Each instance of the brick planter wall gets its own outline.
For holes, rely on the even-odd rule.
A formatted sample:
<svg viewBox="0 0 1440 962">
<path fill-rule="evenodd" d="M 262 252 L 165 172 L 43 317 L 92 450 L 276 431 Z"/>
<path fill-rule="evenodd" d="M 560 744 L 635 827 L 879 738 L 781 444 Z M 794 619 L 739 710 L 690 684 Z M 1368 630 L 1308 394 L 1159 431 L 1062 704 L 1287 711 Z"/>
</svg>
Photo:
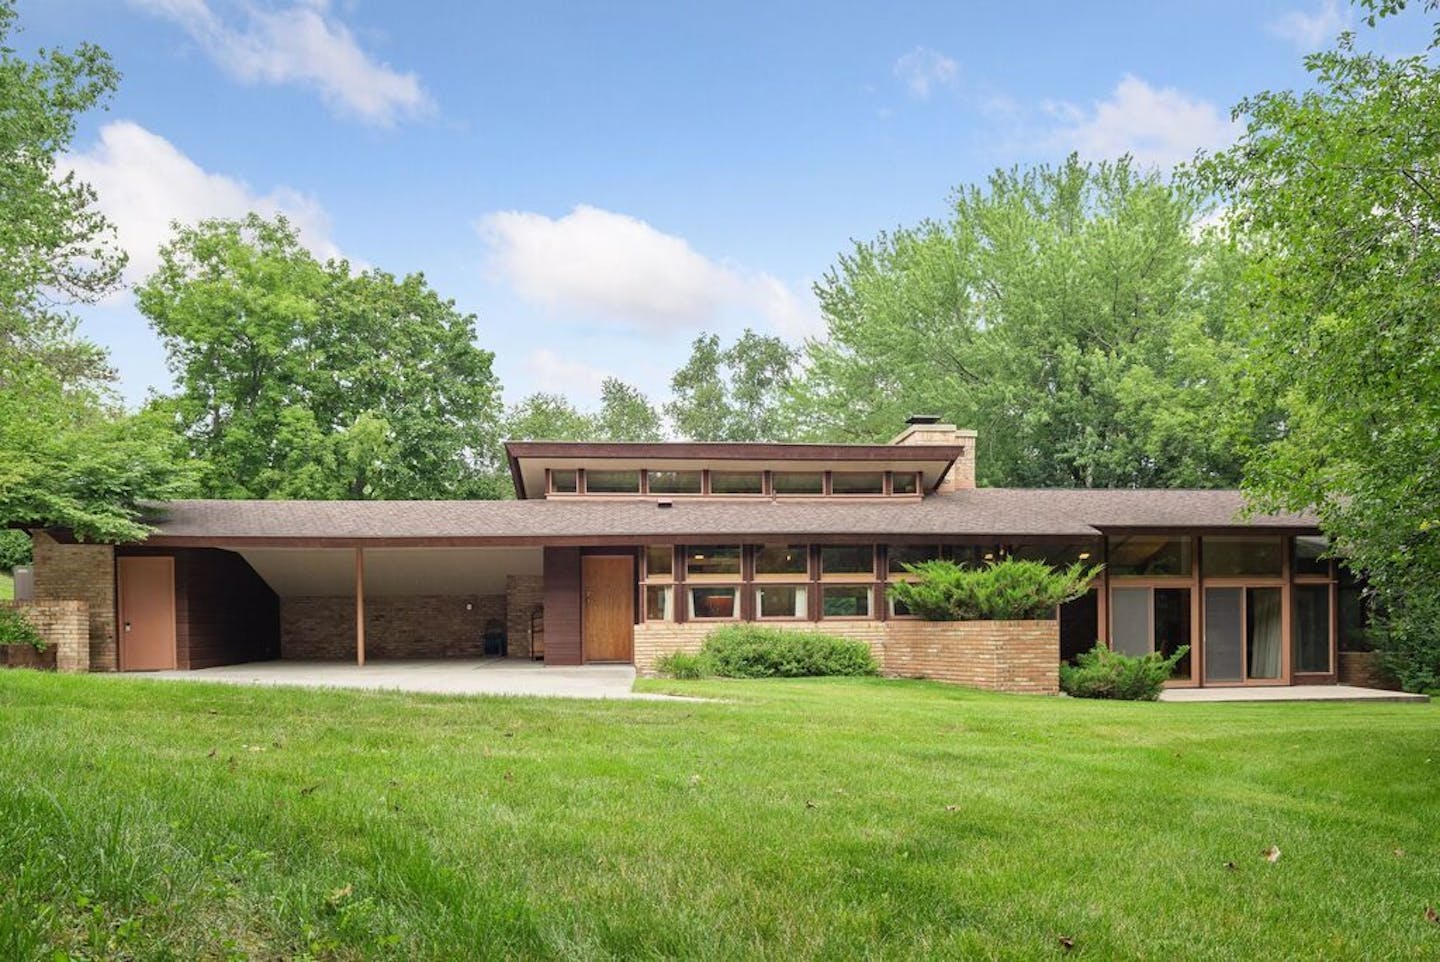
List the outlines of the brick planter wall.
<svg viewBox="0 0 1440 962">
<path fill-rule="evenodd" d="M 113 671 L 118 670 L 115 557 L 113 545 L 63 544 L 39 532 L 34 538 L 35 601 L 82 601 L 88 606 L 88 670 Z"/>
<path fill-rule="evenodd" d="M 932 622 L 899 620 L 886 622 L 864 621 L 835 621 L 775 624 L 787 630 L 810 630 L 865 641 L 887 676 L 925 678 L 996 691 L 1058 694 L 1059 648 L 1058 621 L 970 622 Z M 656 658 L 675 651 L 696 652 L 716 623 L 648 623 L 635 626 L 635 667 L 640 674 L 653 675 Z"/>
<path fill-rule="evenodd" d="M 1361 687 L 1390 690 L 1399 690 L 1399 684 L 1380 669 L 1377 652 L 1360 652 L 1340 651 L 1338 655 L 1338 683 Z"/>
<path fill-rule="evenodd" d="M 505 624 L 506 600 L 504 595 L 483 596 L 386 596 L 365 598 L 367 658 L 425 658 L 480 657 L 484 651 L 485 626 L 493 619 Z M 355 657 L 355 598 L 340 596 L 282 598 L 280 602 L 281 657 L 286 659 L 349 660 Z"/>
<path fill-rule="evenodd" d="M 27 646 L 5 646 L 5 664 L 10 666 L 39 667 L 67 672 L 87 672 L 90 665 L 91 637 L 90 632 L 91 622 L 86 602 L 67 600 L 61 601 L 0 602 L 3 606 L 21 611 L 46 641 L 48 648 L 45 653 L 37 653 Z"/>
</svg>

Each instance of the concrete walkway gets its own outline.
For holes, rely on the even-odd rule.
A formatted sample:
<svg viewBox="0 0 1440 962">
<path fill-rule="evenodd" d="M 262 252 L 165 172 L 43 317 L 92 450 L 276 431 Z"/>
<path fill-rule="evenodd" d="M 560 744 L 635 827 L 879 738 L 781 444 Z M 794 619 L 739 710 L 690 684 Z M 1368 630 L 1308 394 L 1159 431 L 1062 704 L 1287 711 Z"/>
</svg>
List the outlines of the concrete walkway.
<svg viewBox="0 0 1440 962">
<path fill-rule="evenodd" d="M 1430 700 L 1426 695 L 1342 685 L 1306 685 L 1300 686 L 1252 687 L 1168 688 L 1161 695 L 1160 701 L 1173 702 L 1282 702 L 1305 701 L 1423 702 Z"/>
<path fill-rule="evenodd" d="M 362 668 L 353 663 L 274 660 L 190 671 L 165 671 L 127 675 L 133 678 L 249 684 L 402 691 L 462 695 L 505 695 L 613 699 L 678 700 L 670 696 L 632 692 L 636 672 L 630 665 L 590 665 L 575 667 L 548 667 L 521 659 L 486 659 L 396 660 L 373 661 Z"/>
</svg>

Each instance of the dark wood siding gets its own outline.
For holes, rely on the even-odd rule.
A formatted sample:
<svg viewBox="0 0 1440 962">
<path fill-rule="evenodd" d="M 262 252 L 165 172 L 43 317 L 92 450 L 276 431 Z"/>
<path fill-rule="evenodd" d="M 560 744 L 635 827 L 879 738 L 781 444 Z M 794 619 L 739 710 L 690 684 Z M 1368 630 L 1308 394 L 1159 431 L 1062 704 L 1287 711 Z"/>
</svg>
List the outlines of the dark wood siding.
<svg viewBox="0 0 1440 962">
<path fill-rule="evenodd" d="M 544 605 L 545 663 L 549 665 L 577 665 L 582 664 L 580 604 L 580 552 L 578 548 L 548 548 L 544 548 Z"/>
<path fill-rule="evenodd" d="M 123 548 L 120 555 L 161 555 L 175 558 L 175 604 L 177 668 L 196 669 L 279 657 L 279 605 L 277 596 L 241 556 L 233 552 L 210 548 Z"/>
</svg>

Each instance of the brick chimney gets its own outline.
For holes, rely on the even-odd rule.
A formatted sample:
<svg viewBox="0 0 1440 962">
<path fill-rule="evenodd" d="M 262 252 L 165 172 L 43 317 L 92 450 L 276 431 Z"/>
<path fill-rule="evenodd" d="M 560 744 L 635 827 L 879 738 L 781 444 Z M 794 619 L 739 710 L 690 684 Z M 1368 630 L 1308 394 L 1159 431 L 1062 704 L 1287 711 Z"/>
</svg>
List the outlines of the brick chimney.
<svg viewBox="0 0 1440 962">
<path fill-rule="evenodd" d="M 896 445 L 958 445 L 963 447 L 963 453 L 956 458 L 935 490 L 942 493 L 975 488 L 975 451 L 976 431 L 968 429 L 959 429 L 955 425 L 942 422 L 940 417 L 935 415 L 914 415 L 907 419 L 906 428 L 889 443 Z"/>
</svg>

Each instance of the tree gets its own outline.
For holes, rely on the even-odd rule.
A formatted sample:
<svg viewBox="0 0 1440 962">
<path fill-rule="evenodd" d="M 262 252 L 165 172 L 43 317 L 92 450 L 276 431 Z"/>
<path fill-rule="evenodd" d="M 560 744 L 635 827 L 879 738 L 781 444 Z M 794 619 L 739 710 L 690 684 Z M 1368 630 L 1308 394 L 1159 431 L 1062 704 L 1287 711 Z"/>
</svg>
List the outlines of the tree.
<svg viewBox="0 0 1440 962">
<path fill-rule="evenodd" d="M 640 390 L 611 376 L 602 382 L 601 407 L 594 419 L 593 436 L 597 440 L 643 442 L 657 442 L 665 439 L 659 413 Z"/>
<path fill-rule="evenodd" d="M 104 103 L 119 79 L 105 51 L 83 44 L 72 53 L 42 51 L 34 62 L 18 57 L 9 41 L 16 21 L 13 3 L 0 1 L 0 525 L 67 528 L 82 538 L 123 541 L 144 535 L 141 502 L 188 491 L 188 469 L 169 447 L 169 433 L 152 418 L 128 416 L 113 396 L 113 373 L 101 348 L 76 336 L 76 323 L 67 306 L 98 300 L 117 288 L 125 258 L 113 245 L 114 231 L 96 209 L 94 190 L 71 174 L 59 175 L 56 159 L 70 147 L 78 115 Z"/>
<path fill-rule="evenodd" d="M 179 391 L 156 406 L 172 418 L 203 466 L 202 485 L 213 497 L 436 498 L 499 497 L 504 490 L 496 462 L 500 406 L 491 353 L 475 346 L 474 319 L 434 292 L 420 274 L 399 278 L 374 268 L 354 275 L 346 261 L 317 262 L 282 216 L 270 221 L 253 214 L 240 221 L 215 220 L 180 229 L 162 251 L 162 264 L 138 291 L 139 305 L 163 340 Z"/>
<path fill-rule="evenodd" d="M 769 441 L 786 439 L 790 431 L 784 399 L 792 380 L 798 353 L 778 337 L 760 335 L 747 328 L 735 343 L 722 349 L 718 335 L 704 333 L 693 341 L 691 358 L 671 378 L 673 399 L 664 406 L 681 436 L 698 441 Z"/>
<path fill-rule="evenodd" d="M 880 441 L 895 433 L 910 413 L 937 413 L 979 430 L 981 482 L 1025 486 L 1221 486 L 1238 482 L 1241 467 L 1235 438 L 1268 430 L 1264 415 L 1239 423 L 1230 414 L 1235 391 L 1228 283 L 1240 266 L 1241 254 L 1218 233 L 1196 227 L 1204 208 L 1198 192 L 1165 182 L 1158 173 L 1137 172 L 1127 157 L 1115 163 L 1083 164 L 1073 156 L 1061 166 L 996 172 L 985 186 L 957 190 L 950 219 L 895 231 L 856 246 L 816 285 L 828 336 L 807 345 L 805 374 L 791 390 L 791 417 L 816 438 Z"/>
<path fill-rule="evenodd" d="M 1424 56 L 1391 59 L 1358 51 L 1347 34 L 1335 49 L 1305 59 L 1315 85 L 1304 92 L 1261 93 L 1238 105 L 1247 129 L 1235 147 L 1203 161 L 1196 173 L 1221 196 L 1234 230 L 1243 235 L 1252 257 L 1240 281 L 1248 313 L 1249 362 L 1245 386 L 1253 406 L 1279 398 L 1285 412 L 1283 437 L 1255 449 L 1246 470 L 1246 488 L 1259 508 L 1315 508 L 1339 555 L 1364 572 L 1383 614 L 1382 627 L 1403 678 L 1415 686 L 1440 686 L 1440 321 L 1440 71 Z"/>
</svg>

